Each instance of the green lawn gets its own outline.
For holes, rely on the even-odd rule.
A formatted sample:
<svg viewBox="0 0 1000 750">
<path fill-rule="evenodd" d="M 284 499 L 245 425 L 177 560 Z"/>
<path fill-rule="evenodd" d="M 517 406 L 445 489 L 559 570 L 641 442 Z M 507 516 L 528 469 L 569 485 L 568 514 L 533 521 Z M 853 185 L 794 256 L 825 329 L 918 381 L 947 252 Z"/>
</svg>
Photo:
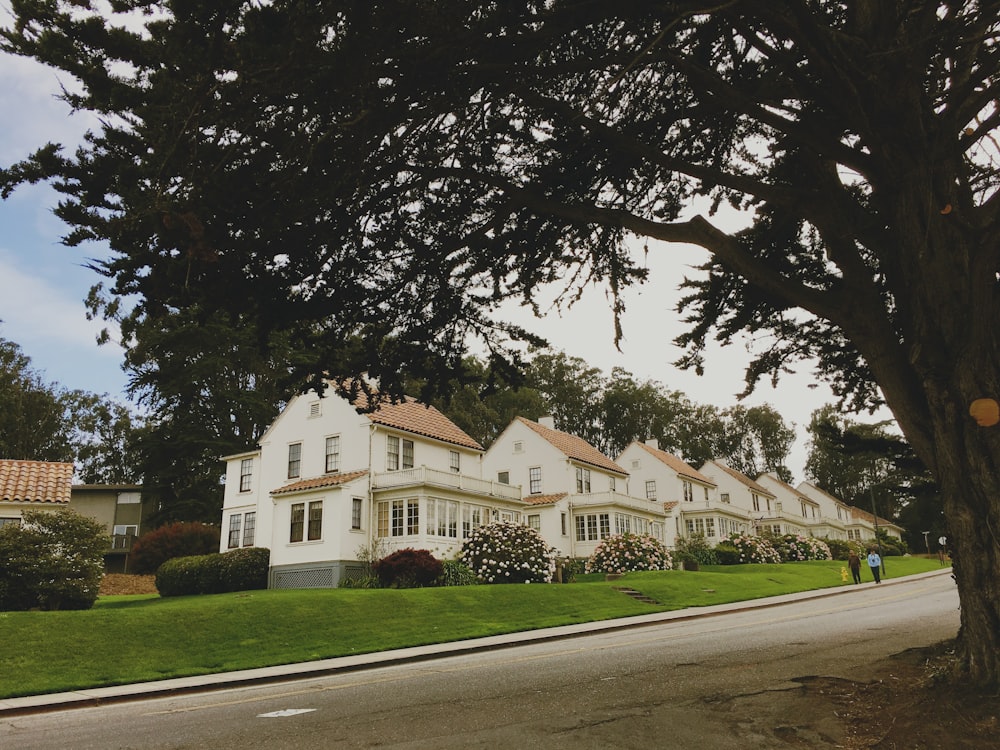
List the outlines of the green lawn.
<svg viewBox="0 0 1000 750">
<path fill-rule="evenodd" d="M 65 612 L 0 612 L 0 629 L 7 645 L 0 670 L 0 698 L 47 693 L 285 664 L 534 629 L 745 600 L 793 592 L 841 586 L 841 562 L 808 562 L 776 565 L 708 566 L 697 572 L 680 571 L 631 573 L 619 581 L 605 582 L 602 576 L 584 576 L 573 585 L 503 585 L 401 590 L 319 589 L 245 592 L 201 597 L 120 596 L 100 599 L 92 610 Z M 938 569 L 938 561 L 910 557 L 885 560 L 889 578 Z M 614 589 L 626 585 L 661 603 L 659 607 L 640 603 Z"/>
</svg>

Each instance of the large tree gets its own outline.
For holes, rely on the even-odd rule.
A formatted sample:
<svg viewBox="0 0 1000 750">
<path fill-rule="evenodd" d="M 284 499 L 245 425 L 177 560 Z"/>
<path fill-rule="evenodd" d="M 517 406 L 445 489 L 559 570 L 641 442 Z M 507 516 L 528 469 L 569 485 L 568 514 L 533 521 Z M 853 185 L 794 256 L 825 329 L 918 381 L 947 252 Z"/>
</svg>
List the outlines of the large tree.
<svg viewBox="0 0 1000 750">
<path fill-rule="evenodd" d="M 646 276 L 626 244 L 631 236 L 701 245 L 713 258 L 691 285 L 687 365 L 701 367 L 700 351 L 711 334 L 727 341 L 744 329 L 772 334 L 750 366 L 750 381 L 809 356 L 847 404 L 861 408 L 886 400 L 908 441 L 942 487 L 962 605 L 961 654 L 972 681 L 996 685 L 1000 678 L 1000 433 L 969 418 L 971 401 L 1000 396 L 997 312 L 1000 198 L 997 194 L 998 1 L 901 0 L 750 2 L 596 2 L 592 0 L 293 2 L 131 0 L 111 3 L 116 10 L 151 10 L 125 27 L 88 12 L 83 0 L 16 0 L 6 48 L 66 71 L 81 83 L 65 90 L 70 105 L 99 113 L 103 125 L 71 156 L 50 145 L 1 175 L 5 193 L 21 181 L 49 179 L 66 195 L 57 212 L 74 227 L 67 240 L 107 239 L 116 255 L 104 267 L 118 293 L 139 295 L 133 317 L 174 309 L 260 318 L 262 342 L 271 330 L 286 331 L 303 352 L 302 376 L 362 367 L 392 386 L 406 369 L 433 370 L 441 383 L 460 364 L 470 332 L 489 336 L 495 354 L 501 347 L 493 307 L 510 296 L 532 301 L 539 285 L 564 278 L 569 299 L 588 280 L 606 280 L 617 313 L 621 288 Z M 737 232 L 689 209 L 702 198 L 748 211 L 749 228 Z M 354 335 L 367 346 L 345 347 Z"/>
</svg>

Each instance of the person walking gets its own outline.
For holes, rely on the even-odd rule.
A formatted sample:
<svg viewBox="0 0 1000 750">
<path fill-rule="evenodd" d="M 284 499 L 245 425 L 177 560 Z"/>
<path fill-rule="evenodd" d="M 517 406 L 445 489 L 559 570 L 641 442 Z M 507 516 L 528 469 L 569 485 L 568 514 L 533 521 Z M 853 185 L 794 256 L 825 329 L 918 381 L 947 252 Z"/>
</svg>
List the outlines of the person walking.
<svg viewBox="0 0 1000 750">
<path fill-rule="evenodd" d="M 868 566 L 870 567 L 875 583 L 880 583 L 880 578 L 881 558 L 874 548 L 870 548 L 867 560 Z"/>
<path fill-rule="evenodd" d="M 861 576 L 860 571 L 861 563 L 860 558 L 857 552 L 851 549 L 848 559 L 848 566 L 851 572 L 854 584 L 861 584 Z"/>
</svg>

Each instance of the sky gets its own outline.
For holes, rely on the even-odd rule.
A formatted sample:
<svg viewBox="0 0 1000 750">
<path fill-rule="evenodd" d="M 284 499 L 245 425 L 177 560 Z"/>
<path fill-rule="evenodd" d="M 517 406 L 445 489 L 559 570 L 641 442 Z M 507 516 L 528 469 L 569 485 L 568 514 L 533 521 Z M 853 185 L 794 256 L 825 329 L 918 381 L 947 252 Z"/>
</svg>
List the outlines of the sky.
<svg viewBox="0 0 1000 750">
<path fill-rule="evenodd" d="M 97 346 L 96 338 L 105 323 L 87 320 L 83 301 L 92 285 L 104 280 L 85 266 L 89 260 L 106 257 L 107 249 L 97 243 L 70 249 L 59 243 L 68 228 L 51 213 L 59 195 L 45 185 L 20 187 L 7 201 L 0 201 L 0 336 L 19 345 L 46 382 L 102 394 L 124 401 L 127 378 L 121 367 L 123 351 L 114 343 Z M 707 353 L 704 377 L 676 369 L 672 364 L 683 352 L 671 342 L 683 329 L 674 308 L 681 294 L 677 285 L 709 256 L 695 247 L 650 243 L 645 260 L 651 273 L 645 286 L 625 290 L 624 338 L 619 350 L 614 347 L 614 324 L 610 305 L 602 289 L 592 288 L 569 312 L 550 312 L 537 321 L 524 311 L 511 310 L 512 319 L 548 339 L 554 347 L 610 374 L 613 367 L 622 367 L 640 381 L 651 380 L 686 394 L 693 401 L 722 408 L 737 404 L 736 395 L 743 390 L 743 372 L 750 359 L 746 346 L 712 347 Z M 57 97 L 61 85 L 73 85 L 37 63 L 0 54 L 0 166 L 10 166 L 50 140 L 72 146 L 95 121 L 85 114 L 72 114 Z M 817 381 L 806 363 L 795 374 L 783 376 L 776 389 L 762 381 L 753 395 L 742 402 L 746 407 L 769 402 L 797 431 L 789 462 L 796 483 L 805 478 L 803 469 L 808 452 L 806 426 L 813 411 L 835 400 L 827 385 Z M 5 12 L 0 5 L 0 24 Z"/>
</svg>

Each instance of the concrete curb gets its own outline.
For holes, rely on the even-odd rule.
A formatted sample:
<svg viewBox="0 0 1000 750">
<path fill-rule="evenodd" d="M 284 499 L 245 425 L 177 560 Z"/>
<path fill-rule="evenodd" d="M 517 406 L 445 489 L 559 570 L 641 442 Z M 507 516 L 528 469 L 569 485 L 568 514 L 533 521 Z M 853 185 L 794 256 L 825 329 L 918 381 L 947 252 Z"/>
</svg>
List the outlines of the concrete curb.
<svg viewBox="0 0 1000 750">
<path fill-rule="evenodd" d="M 774 607 L 797 601 L 848 594 L 861 590 L 949 574 L 951 567 L 936 571 L 857 585 L 843 585 L 836 588 L 815 590 L 727 604 L 698 607 L 611 620 L 585 623 L 451 642 L 307 662 L 223 673 L 16 698 L 0 699 L 0 717 L 91 707 L 142 699 L 211 691 L 220 688 L 243 687 L 319 677 L 405 663 L 411 663 L 471 652 L 502 649 L 528 643 L 537 643 L 623 629 L 628 629 L 716 616 L 732 612 Z"/>
</svg>

